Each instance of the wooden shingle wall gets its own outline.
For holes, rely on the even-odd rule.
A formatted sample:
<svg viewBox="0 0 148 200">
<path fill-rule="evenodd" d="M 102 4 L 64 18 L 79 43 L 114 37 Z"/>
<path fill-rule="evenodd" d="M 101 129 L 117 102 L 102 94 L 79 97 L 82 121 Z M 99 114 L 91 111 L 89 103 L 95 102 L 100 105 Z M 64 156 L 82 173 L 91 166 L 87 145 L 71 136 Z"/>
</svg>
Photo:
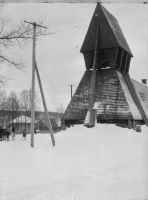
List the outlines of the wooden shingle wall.
<svg viewBox="0 0 148 200">
<path fill-rule="evenodd" d="M 95 102 L 94 107 L 96 110 L 97 114 L 97 118 L 101 120 L 108 119 L 133 119 L 132 113 L 126 98 L 116 70 L 117 69 L 110 68 L 112 69 L 105 69 L 101 70 L 101 74 L 97 73 L 96 81 Z M 73 120 L 84 119 L 85 119 L 88 107 L 89 93 L 90 83 L 92 71 L 86 71 L 68 107 L 65 113 L 65 119 Z"/>
<path fill-rule="evenodd" d="M 89 92 L 91 77 L 91 73 L 90 71 L 86 71 L 83 76 L 77 89 L 74 94 L 72 99 L 69 104 L 65 112 L 64 117 L 66 119 L 71 119 L 75 120 L 80 119 L 85 119 L 85 117 L 87 112 L 89 97 Z"/>
<path fill-rule="evenodd" d="M 99 73 L 98 76 L 96 90 L 96 98 L 95 102 L 96 102 L 94 107 L 96 108 L 97 115 L 97 119 L 133 119 L 130 108 L 126 99 L 125 95 L 118 77 L 116 69 L 112 69 L 114 68 L 110 69 L 102 70 L 102 72 L 99 76 Z"/>
</svg>

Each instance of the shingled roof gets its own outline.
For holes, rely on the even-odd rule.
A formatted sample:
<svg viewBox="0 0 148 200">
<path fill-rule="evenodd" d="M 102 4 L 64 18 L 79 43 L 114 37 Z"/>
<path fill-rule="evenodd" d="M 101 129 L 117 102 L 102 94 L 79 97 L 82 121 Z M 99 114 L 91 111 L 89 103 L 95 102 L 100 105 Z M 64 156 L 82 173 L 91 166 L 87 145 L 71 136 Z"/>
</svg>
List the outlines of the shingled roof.
<svg viewBox="0 0 148 200">
<path fill-rule="evenodd" d="M 96 109 L 97 115 L 97 119 L 100 120 L 125 120 L 129 119 L 142 120 L 142 118 L 138 108 L 134 102 L 134 99 L 131 94 L 125 82 L 125 80 L 121 72 L 117 71 L 116 69 L 110 68 L 111 69 L 106 69 L 102 70 L 101 74 L 97 73 L 95 100 L 94 109 Z M 88 108 L 89 100 L 90 86 L 92 71 L 86 71 L 68 107 L 66 110 L 65 115 L 65 120 L 84 120 L 86 116 Z"/>
<path fill-rule="evenodd" d="M 116 18 L 111 14 L 99 3 L 98 3 L 95 10 L 91 21 L 87 32 L 82 46 L 80 52 L 83 53 L 89 51 L 94 51 L 95 47 L 96 34 L 98 27 L 99 24 L 101 24 L 101 49 L 106 49 L 111 48 L 118 47 L 118 46 L 122 48 L 126 51 L 132 56 L 134 56 L 133 55 L 130 49 L 124 36 Z"/>
</svg>

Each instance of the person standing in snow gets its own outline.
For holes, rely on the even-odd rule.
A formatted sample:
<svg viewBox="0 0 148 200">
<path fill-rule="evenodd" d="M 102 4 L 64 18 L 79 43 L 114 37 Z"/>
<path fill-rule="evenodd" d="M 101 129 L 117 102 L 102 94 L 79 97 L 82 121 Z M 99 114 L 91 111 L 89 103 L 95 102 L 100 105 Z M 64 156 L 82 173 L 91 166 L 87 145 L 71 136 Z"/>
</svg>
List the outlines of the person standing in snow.
<svg viewBox="0 0 148 200">
<path fill-rule="evenodd" d="M 6 129 L 6 133 L 7 141 L 9 141 L 10 131 L 8 127 Z"/>
<path fill-rule="evenodd" d="M 36 128 L 34 128 L 34 132 L 36 135 Z"/>
<path fill-rule="evenodd" d="M 24 140 L 26 140 L 26 129 L 25 129 L 22 131 Z"/>
<path fill-rule="evenodd" d="M 4 127 L 0 126 L 0 139 L 3 140 L 3 128 Z"/>
<path fill-rule="evenodd" d="M 4 128 L 3 131 L 3 140 L 6 140 L 6 128 Z"/>
<path fill-rule="evenodd" d="M 15 127 L 16 126 L 12 125 L 12 140 L 14 140 L 15 134 Z"/>
</svg>

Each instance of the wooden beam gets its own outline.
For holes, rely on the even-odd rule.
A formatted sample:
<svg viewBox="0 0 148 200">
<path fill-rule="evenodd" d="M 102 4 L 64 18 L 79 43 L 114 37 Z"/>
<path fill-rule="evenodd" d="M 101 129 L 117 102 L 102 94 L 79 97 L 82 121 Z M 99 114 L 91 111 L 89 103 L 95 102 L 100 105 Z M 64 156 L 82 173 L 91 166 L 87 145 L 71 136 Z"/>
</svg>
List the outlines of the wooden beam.
<svg viewBox="0 0 148 200">
<path fill-rule="evenodd" d="M 127 53 L 126 58 L 126 59 L 124 71 L 126 73 L 127 66 L 127 62 L 128 58 L 129 55 Z"/>
<path fill-rule="evenodd" d="M 119 71 L 121 69 L 122 61 L 123 56 L 124 52 L 122 49 L 121 61 L 120 59 Z"/>
<path fill-rule="evenodd" d="M 119 50 L 118 49 L 120 48 L 117 47 L 116 55 L 115 60 L 114 64 L 115 62 L 115 66 L 113 67 L 116 67 L 116 64 L 118 52 Z"/>
<path fill-rule="evenodd" d="M 50 120 L 49 114 L 47 108 L 45 99 L 43 90 L 41 81 L 37 65 L 36 60 L 35 62 L 35 67 L 36 71 L 39 84 L 41 94 L 44 108 L 46 116 L 46 121 L 47 119 L 48 126 L 52 141 L 53 146 L 55 146 L 55 141 L 53 133 L 52 126 Z"/>
<path fill-rule="evenodd" d="M 128 74 L 129 73 L 129 69 L 131 57 L 129 55 L 127 62 L 126 73 Z"/>
<path fill-rule="evenodd" d="M 96 79 L 96 68 L 97 62 L 98 60 L 99 69 L 98 67 L 99 71 L 101 68 L 101 64 L 100 53 L 98 49 L 100 49 L 100 44 L 101 44 L 100 40 L 101 34 L 101 26 L 100 24 L 97 30 L 96 37 L 95 47 L 93 63 L 93 67 L 92 71 L 90 87 L 89 92 L 89 102 L 88 109 L 84 123 L 84 126 L 88 127 L 92 127 L 95 126 L 95 122 L 96 114 L 95 110 L 93 109 L 95 97 L 95 93 Z"/>
</svg>

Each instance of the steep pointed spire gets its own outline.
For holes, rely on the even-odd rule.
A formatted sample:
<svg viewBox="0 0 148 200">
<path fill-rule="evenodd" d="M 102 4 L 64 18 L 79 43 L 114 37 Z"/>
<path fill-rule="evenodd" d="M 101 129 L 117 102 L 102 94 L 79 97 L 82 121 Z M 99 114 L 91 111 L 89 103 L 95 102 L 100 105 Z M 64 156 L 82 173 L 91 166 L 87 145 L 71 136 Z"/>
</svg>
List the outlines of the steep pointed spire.
<svg viewBox="0 0 148 200">
<path fill-rule="evenodd" d="M 100 3 L 98 3 L 95 10 L 91 21 L 87 32 L 82 46 L 80 52 L 82 53 L 92 51 L 94 51 L 95 47 L 95 39 L 98 25 L 100 24 L 102 25 L 101 44 L 101 49 L 106 49 L 111 48 L 120 47 L 130 54 L 131 58 L 133 55 L 122 32 L 122 31 L 115 17 L 108 12 Z"/>
</svg>

